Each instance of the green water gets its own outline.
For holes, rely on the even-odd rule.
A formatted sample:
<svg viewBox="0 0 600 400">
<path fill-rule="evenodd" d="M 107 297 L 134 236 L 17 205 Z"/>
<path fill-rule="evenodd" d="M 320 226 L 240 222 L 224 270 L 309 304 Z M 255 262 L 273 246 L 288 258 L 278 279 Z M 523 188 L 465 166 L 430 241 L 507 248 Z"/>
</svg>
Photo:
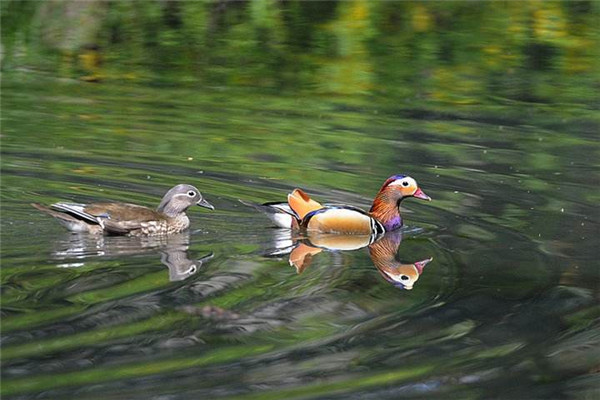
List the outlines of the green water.
<svg viewBox="0 0 600 400">
<path fill-rule="evenodd" d="M 166 3 L 112 3 L 96 17 L 99 49 L 60 42 L 60 18 L 42 22 L 48 7 L 32 2 L 3 3 L 2 144 L 2 290 L 2 397 L 18 399 L 227 399 L 596 398 L 600 387 L 598 376 L 599 345 L 598 184 L 598 3 L 458 3 L 358 2 L 330 3 Z M 384 180 L 397 172 L 413 176 L 433 201 L 406 200 L 402 207 L 406 226 L 395 240 L 396 258 L 406 266 L 431 258 L 410 291 L 390 284 L 375 266 L 368 249 L 317 252 L 302 269 L 290 265 L 288 251 L 298 243 L 240 200 L 259 202 L 283 200 L 290 189 L 301 187 L 319 201 L 368 207 Z M 164 192 L 178 182 L 196 185 L 217 210 L 190 209 L 191 230 L 166 238 L 96 237 L 72 234 L 28 204 L 34 202 L 113 200 L 156 206 Z"/>
</svg>

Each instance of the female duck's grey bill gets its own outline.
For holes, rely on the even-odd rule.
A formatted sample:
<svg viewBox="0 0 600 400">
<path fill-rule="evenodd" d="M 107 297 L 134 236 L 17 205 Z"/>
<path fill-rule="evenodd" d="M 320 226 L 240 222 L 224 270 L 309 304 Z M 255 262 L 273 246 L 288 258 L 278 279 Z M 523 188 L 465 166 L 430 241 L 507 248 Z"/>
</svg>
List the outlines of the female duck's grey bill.
<svg viewBox="0 0 600 400">
<path fill-rule="evenodd" d="M 200 201 L 196 203 L 199 206 L 210 209 L 210 210 L 214 210 L 215 209 L 213 205 L 212 205 L 207 201 L 205 199 L 201 199 Z"/>
</svg>

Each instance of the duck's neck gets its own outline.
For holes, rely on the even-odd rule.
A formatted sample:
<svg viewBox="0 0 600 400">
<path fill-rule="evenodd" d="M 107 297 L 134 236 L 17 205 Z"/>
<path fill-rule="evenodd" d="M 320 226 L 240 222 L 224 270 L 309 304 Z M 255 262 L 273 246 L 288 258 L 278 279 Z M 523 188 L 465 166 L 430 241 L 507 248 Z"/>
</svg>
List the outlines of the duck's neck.
<svg viewBox="0 0 600 400">
<path fill-rule="evenodd" d="M 403 224 L 399 209 L 401 198 L 393 197 L 384 191 L 380 191 L 374 199 L 370 212 L 371 216 L 378 220 L 385 227 L 386 231 L 392 231 L 400 228 Z"/>
<path fill-rule="evenodd" d="M 170 203 L 172 202 L 168 202 L 164 204 L 161 203 L 157 209 L 157 211 L 162 213 L 166 215 L 168 217 L 173 218 L 183 214 L 185 214 L 185 210 L 181 210 L 180 206 L 179 208 Z"/>
</svg>

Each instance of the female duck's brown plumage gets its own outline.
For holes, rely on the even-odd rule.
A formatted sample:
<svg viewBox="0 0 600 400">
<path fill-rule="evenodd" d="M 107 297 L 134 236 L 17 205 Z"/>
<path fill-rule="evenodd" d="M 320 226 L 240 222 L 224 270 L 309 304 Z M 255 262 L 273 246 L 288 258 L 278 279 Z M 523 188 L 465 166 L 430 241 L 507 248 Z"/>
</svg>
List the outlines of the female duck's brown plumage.
<svg viewBox="0 0 600 400">
<path fill-rule="evenodd" d="M 134 204 L 122 203 L 94 203 L 88 204 L 62 203 L 56 203 L 48 207 L 38 204 L 31 204 L 36 208 L 54 217 L 64 226 L 71 231 L 98 234 L 104 234 L 138 236 L 160 235 L 177 233 L 189 228 L 189 219 L 185 212 L 191 205 L 197 205 L 211 209 L 215 208 L 203 198 L 202 194 L 192 185 L 181 184 L 174 187 L 167 192 L 156 210 Z"/>
<path fill-rule="evenodd" d="M 425 200 L 432 200 L 418 186 L 413 178 L 402 175 L 396 175 L 388 178 L 376 196 L 369 213 L 354 207 L 343 205 L 323 205 L 313 200 L 305 193 L 299 189 L 294 190 L 288 197 L 288 203 L 267 203 L 255 206 L 265 212 L 279 227 L 329 233 L 352 234 L 380 234 L 400 228 L 403 223 L 399 210 L 400 201 L 408 197 L 413 197 Z"/>
</svg>

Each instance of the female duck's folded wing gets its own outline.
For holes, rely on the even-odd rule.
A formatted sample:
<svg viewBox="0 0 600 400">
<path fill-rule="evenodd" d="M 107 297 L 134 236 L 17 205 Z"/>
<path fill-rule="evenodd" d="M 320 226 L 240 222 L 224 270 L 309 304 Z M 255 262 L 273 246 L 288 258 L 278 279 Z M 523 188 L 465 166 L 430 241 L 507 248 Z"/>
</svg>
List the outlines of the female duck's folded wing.
<svg viewBox="0 0 600 400">
<path fill-rule="evenodd" d="M 379 234 L 384 232 L 384 229 L 380 223 L 363 211 L 350 207 L 327 207 L 311 212 L 305 216 L 301 225 L 309 231 L 317 231 L 325 233 L 357 234 L 364 235 Z"/>
<path fill-rule="evenodd" d="M 55 203 L 50 206 L 53 210 L 70 215 L 77 219 L 82 220 L 86 222 L 95 224 L 99 224 L 99 221 L 96 215 L 91 214 L 85 210 L 88 205 L 76 203 L 70 203 L 58 202 L 60 203 Z"/>
<path fill-rule="evenodd" d="M 86 213 L 95 217 L 105 219 L 109 219 L 113 221 L 134 221 L 138 222 L 157 221 L 165 218 L 164 214 L 147 207 L 126 203 L 93 203 L 86 206 L 84 210 Z"/>
<path fill-rule="evenodd" d="M 288 195 L 288 203 L 290 207 L 301 220 L 309 213 L 323 208 L 321 204 L 311 199 L 305 192 L 300 189 L 296 189 Z"/>
<path fill-rule="evenodd" d="M 161 213 L 146 207 L 127 203 L 94 203 L 85 207 L 85 212 L 96 217 L 100 222 L 106 232 L 110 234 L 126 234 L 132 231 L 144 228 L 149 224 L 155 224 L 166 223 L 166 217 Z"/>
</svg>

